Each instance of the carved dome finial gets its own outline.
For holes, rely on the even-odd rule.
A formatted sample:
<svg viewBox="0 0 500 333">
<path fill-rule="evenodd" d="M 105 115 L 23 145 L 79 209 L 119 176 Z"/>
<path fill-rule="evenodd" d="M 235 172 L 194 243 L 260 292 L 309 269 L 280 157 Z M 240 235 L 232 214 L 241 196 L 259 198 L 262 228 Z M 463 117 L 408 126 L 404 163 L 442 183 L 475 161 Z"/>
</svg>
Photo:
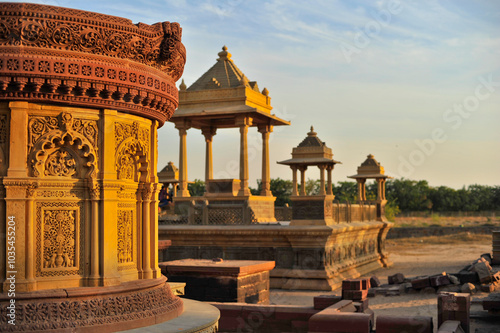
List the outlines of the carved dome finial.
<svg viewBox="0 0 500 333">
<path fill-rule="evenodd" d="M 182 81 L 179 87 L 180 91 L 184 91 L 188 88 L 187 87 L 185 83 L 183 78 Z"/>
<path fill-rule="evenodd" d="M 314 127 L 312 125 L 310 128 L 310 133 L 309 131 L 308 136 L 315 136 L 318 134 L 314 131 Z"/>
<path fill-rule="evenodd" d="M 216 60 L 230 60 L 231 58 L 231 53 L 227 52 L 228 47 L 224 45 L 222 48 L 222 51 L 218 53 L 219 58 Z"/>
</svg>

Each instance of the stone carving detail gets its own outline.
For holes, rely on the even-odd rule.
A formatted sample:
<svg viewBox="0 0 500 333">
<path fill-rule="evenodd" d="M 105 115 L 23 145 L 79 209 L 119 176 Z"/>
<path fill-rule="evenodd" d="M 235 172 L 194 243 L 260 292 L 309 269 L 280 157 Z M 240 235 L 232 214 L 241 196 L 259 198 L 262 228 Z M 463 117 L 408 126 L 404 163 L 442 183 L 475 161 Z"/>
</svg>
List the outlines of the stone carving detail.
<svg viewBox="0 0 500 333">
<path fill-rule="evenodd" d="M 138 320 L 177 311 L 182 308 L 182 302 L 179 297 L 175 296 L 166 283 L 146 290 L 133 291 L 104 297 L 91 297 L 85 300 L 66 298 L 60 299 L 52 298 L 34 301 L 16 300 L 16 327 L 7 323 L 8 318 L 2 310 L 0 314 L 0 331 L 4 332 L 15 331 L 67 330 L 76 327 L 94 328 L 95 331 L 100 331 L 101 325 L 132 322 Z M 3 311 L 7 307 L 1 307 Z"/>
<path fill-rule="evenodd" d="M 43 268 L 74 267 L 76 235 L 76 221 L 75 216 L 76 210 L 44 210 L 43 250 Z"/>
<path fill-rule="evenodd" d="M 132 24 L 129 20 L 103 15 L 74 10 L 64 8 L 31 4 L 12 4 L 4 4 L 0 10 L 0 93 L 0 99 L 18 99 L 111 108 L 129 112 L 156 119 L 162 124 L 171 117 L 178 104 L 178 92 L 175 83 L 182 75 L 186 58 L 186 51 L 181 41 L 182 30 L 177 23 L 164 22 L 151 25 L 141 24 Z"/>
<path fill-rule="evenodd" d="M 125 179 L 135 181 L 139 181 L 140 173 L 147 175 L 149 171 L 149 151 L 150 141 L 149 139 L 150 133 L 148 128 L 140 127 L 138 121 L 131 124 L 121 123 L 116 122 L 115 125 L 115 142 L 117 154 L 116 165 L 118 175 L 118 179 Z"/>
<path fill-rule="evenodd" d="M 71 114 L 67 113 L 62 113 L 59 115 L 60 121 L 58 117 L 50 116 L 30 116 L 28 127 L 29 135 L 29 147 L 33 147 L 40 137 L 49 132 L 59 129 L 66 131 L 70 131 L 71 130 L 83 135 L 91 144 L 95 151 L 98 151 L 97 143 L 98 137 L 98 129 L 96 120 L 73 119 Z"/>
<path fill-rule="evenodd" d="M 133 220 L 134 210 L 118 210 L 118 218 L 117 222 L 118 234 L 118 264 L 128 263 L 133 261 Z"/>
<path fill-rule="evenodd" d="M 323 201 L 298 201 L 294 203 L 293 211 L 292 213 L 292 217 L 294 220 L 307 219 L 325 219 L 325 209 Z"/>
<path fill-rule="evenodd" d="M 8 147 L 6 147 L 6 145 L 8 137 L 8 129 L 9 127 L 7 115 L 3 114 L 0 114 L 0 175 L 6 173 L 8 166 L 8 162 L 7 158 L 8 154 Z"/>
<path fill-rule="evenodd" d="M 100 199 L 101 189 L 101 185 L 97 183 L 89 185 L 89 188 L 90 198 L 94 200 L 98 200 Z"/>
<path fill-rule="evenodd" d="M 30 116 L 28 123 L 28 140 L 29 148 L 28 159 L 31 163 L 31 174 L 36 177 L 45 176 L 56 176 L 80 178 L 91 178 L 95 177 L 97 170 L 97 138 L 98 132 L 97 121 L 93 120 L 88 120 L 74 119 L 70 113 L 63 112 L 58 117 L 50 116 Z"/>
<path fill-rule="evenodd" d="M 126 147 L 120 155 L 119 159 L 117 163 L 118 179 L 137 180 L 135 179 L 136 169 L 136 146 L 131 145 Z"/>
<path fill-rule="evenodd" d="M 82 196 L 81 195 L 81 191 L 76 191 L 56 190 L 38 190 L 37 193 L 36 193 L 38 197 L 47 198 L 51 198 L 55 197 L 57 198 L 70 197 L 74 198 Z"/>
<path fill-rule="evenodd" d="M 69 177 L 73 176 L 77 173 L 76 166 L 76 162 L 71 153 L 64 149 L 60 149 L 50 154 L 46 161 L 45 166 L 45 175 L 54 176 L 60 176 Z"/>
<path fill-rule="evenodd" d="M 1 44 L 8 45 L 35 47 L 81 52 L 132 60 L 161 70 L 169 74 L 177 80 L 182 74 L 183 66 L 185 62 L 185 49 L 181 42 L 182 30 L 178 23 L 163 22 L 150 26 L 143 24 L 133 26 L 129 20 L 93 13 L 94 17 L 82 18 L 82 11 L 50 6 L 41 6 L 26 4 L 22 7 L 11 4 L 4 4 L 0 16 L 11 16 L 20 15 L 22 11 L 35 14 L 26 21 L 22 20 L 6 19 L 0 27 L 0 38 Z M 18 69 L 20 65 L 16 59 L 10 59 L 7 63 L 7 67 L 11 69 Z M 55 73 L 64 73 L 66 69 L 63 62 L 58 62 L 54 69 Z M 33 70 L 35 66 L 32 62 L 26 61 L 23 66 L 27 70 Z M 116 25 L 125 31 L 116 32 Z M 58 22 L 61 18 L 64 22 Z"/>
<path fill-rule="evenodd" d="M 84 215 L 84 211 L 81 203 L 75 202 L 51 202 L 37 202 L 36 207 L 36 238 L 37 248 L 41 249 L 36 255 L 36 272 L 37 276 L 54 276 L 81 275 L 83 272 L 83 243 L 80 239 L 80 231 L 83 227 Z"/>
<path fill-rule="evenodd" d="M 3 144 L 7 142 L 8 134 L 8 130 L 7 115 L 3 114 L 0 114 L 0 144 Z"/>
</svg>

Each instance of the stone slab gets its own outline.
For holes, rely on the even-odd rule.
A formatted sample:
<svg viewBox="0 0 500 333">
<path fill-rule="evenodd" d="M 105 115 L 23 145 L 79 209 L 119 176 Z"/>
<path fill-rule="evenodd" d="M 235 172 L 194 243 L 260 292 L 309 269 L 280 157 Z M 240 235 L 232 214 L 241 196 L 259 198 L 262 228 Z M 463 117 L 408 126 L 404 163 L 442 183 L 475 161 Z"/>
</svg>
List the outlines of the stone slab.
<svg viewBox="0 0 500 333">
<path fill-rule="evenodd" d="M 217 261 L 202 259 L 184 259 L 180 260 L 176 260 L 158 263 L 165 275 L 180 273 L 200 273 L 219 276 L 241 276 L 259 272 L 272 270 L 275 266 L 275 261 L 241 260 L 229 260 Z"/>
</svg>

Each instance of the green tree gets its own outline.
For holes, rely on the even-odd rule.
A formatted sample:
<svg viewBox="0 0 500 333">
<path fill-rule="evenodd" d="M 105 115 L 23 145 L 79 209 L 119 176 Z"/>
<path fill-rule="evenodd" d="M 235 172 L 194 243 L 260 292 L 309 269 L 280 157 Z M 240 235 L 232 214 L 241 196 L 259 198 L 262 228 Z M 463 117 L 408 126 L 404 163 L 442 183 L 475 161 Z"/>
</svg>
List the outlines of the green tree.
<svg viewBox="0 0 500 333">
<path fill-rule="evenodd" d="M 285 206 L 285 204 L 291 204 L 291 200 L 290 198 L 292 193 L 293 185 L 292 181 L 279 178 L 274 178 L 270 180 L 270 189 L 273 195 L 276 197 L 275 206 Z M 252 195 L 260 195 L 262 188 L 262 184 L 260 178 L 257 182 L 257 189 L 250 188 Z"/>
<path fill-rule="evenodd" d="M 194 179 L 196 180 L 192 183 L 188 183 L 188 189 L 192 197 L 193 196 L 203 196 L 205 192 L 205 182 L 201 180 L 197 179 Z"/>
<path fill-rule="evenodd" d="M 429 198 L 429 187 L 427 181 L 423 180 L 418 181 L 401 178 L 403 179 L 396 179 L 387 181 L 386 186 L 386 196 L 389 201 L 395 200 L 394 201 L 402 211 L 422 211 L 432 209 L 432 202 Z"/>
<path fill-rule="evenodd" d="M 335 196 L 335 199 L 340 201 L 341 202 L 349 201 L 350 202 L 356 202 L 358 197 L 358 193 L 357 184 L 356 182 L 348 181 L 339 181 L 341 182 L 337 182 L 337 186 L 336 187 L 334 183 L 332 186 L 332 191 Z"/>
</svg>

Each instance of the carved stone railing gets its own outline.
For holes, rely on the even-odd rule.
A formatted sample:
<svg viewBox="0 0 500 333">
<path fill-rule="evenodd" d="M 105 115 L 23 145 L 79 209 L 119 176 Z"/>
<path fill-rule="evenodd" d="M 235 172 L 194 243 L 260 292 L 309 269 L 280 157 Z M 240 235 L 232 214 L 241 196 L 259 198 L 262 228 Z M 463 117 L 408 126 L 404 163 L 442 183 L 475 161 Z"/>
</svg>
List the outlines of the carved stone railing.
<svg viewBox="0 0 500 333">
<path fill-rule="evenodd" d="M 366 202 L 359 202 L 355 204 L 351 204 L 350 202 L 341 203 L 337 200 L 333 200 L 333 211 L 332 213 L 334 222 L 339 223 L 361 222 L 376 221 L 377 219 L 377 207 L 376 203 Z"/>
<path fill-rule="evenodd" d="M 251 214 L 252 212 L 247 206 L 245 202 L 237 203 L 212 203 L 199 199 L 191 200 L 190 206 L 178 215 L 161 217 L 159 219 L 159 224 L 166 225 L 177 225 L 181 224 L 202 225 L 237 225 L 252 224 L 244 221 L 252 221 L 251 217 L 245 220 L 245 214 Z M 334 223 L 366 222 L 377 220 L 377 207 L 376 203 L 368 202 L 362 202 L 354 204 L 347 202 L 341 203 L 334 199 L 332 207 L 332 215 Z M 277 221 L 290 221 L 292 216 L 292 207 L 275 207 L 275 215 Z"/>
<path fill-rule="evenodd" d="M 246 201 L 236 202 L 225 202 L 209 203 L 208 201 L 201 199 L 194 199 L 190 201 L 189 205 L 184 205 L 180 211 L 176 215 L 170 216 L 164 216 L 159 218 L 159 224 L 164 225 L 177 225 L 181 224 L 198 225 L 236 225 L 251 224 L 253 220 L 252 217 L 252 212 Z"/>
</svg>

